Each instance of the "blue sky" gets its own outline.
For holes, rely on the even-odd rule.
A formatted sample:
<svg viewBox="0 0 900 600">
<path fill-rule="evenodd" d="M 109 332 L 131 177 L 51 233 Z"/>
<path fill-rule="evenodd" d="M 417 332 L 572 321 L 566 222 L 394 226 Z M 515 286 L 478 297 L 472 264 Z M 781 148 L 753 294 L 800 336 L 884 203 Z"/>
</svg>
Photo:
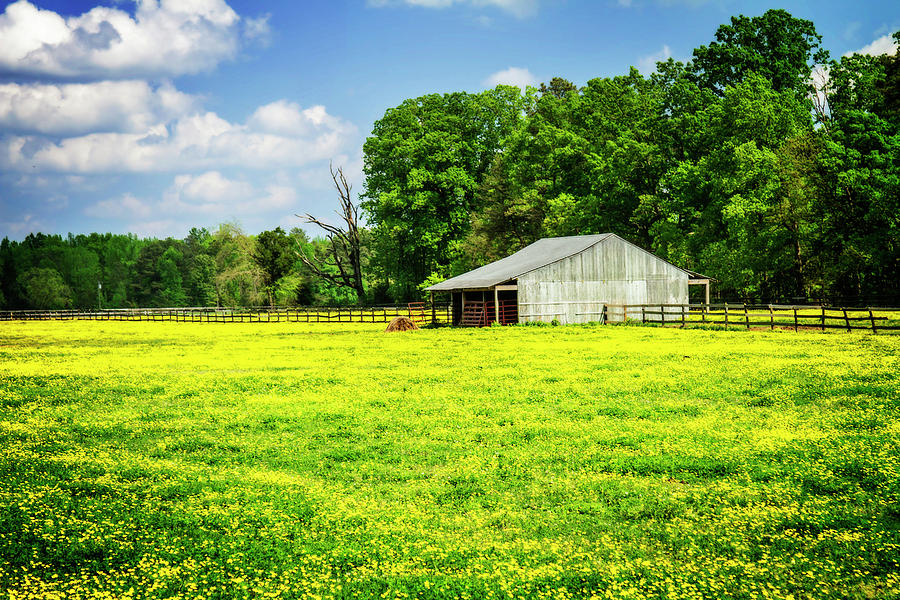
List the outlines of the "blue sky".
<svg viewBox="0 0 900 600">
<path fill-rule="evenodd" d="M 106 0 L 100 1 L 20 0 L 0 3 L 0 238 L 22 239 L 29 233 L 133 232 L 141 236 L 183 237 L 191 227 L 235 221 L 248 233 L 301 225 L 294 213 L 333 214 L 336 203 L 328 171 L 329 161 L 344 167 L 357 192 L 362 190 L 362 145 L 375 120 L 405 99 L 432 92 L 479 91 L 500 82 L 523 86 L 561 76 L 581 85 L 591 78 L 624 74 L 632 64 L 649 73 L 656 59 L 689 59 L 692 49 L 713 39 L 716 28 L 734 15 L 758 16 L 770 8 L 784 8 L 795 16 L 812 20 L 833 57 L 859 50 L 878 53 L 891 49 L 890 34 L 900 28 L 900 5 L 895 0 L 847 2 L 801 1 L 776 3 L 717 0 L 298 0 L 265 2 L 244 0 Z"/>
</svg>

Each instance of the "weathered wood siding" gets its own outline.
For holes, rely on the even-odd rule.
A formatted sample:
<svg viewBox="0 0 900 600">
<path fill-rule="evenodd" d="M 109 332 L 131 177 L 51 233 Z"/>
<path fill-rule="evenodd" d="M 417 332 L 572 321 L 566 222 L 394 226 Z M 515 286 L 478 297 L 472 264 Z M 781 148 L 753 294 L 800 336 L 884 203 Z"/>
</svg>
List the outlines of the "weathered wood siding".
<svg viewBox="0 0 900 600">
<path fill-rule="evenodd" d="M 612 236 L 579 253 L 518 277 L 518 295 L 520 322 L 535 320 L 548 322 L 556 318 L 563 323 L 578 323 L 598 320 L 603 304 L 688 304 L 688 274 L 663 260 L 615 236 Z"/>
</svg>

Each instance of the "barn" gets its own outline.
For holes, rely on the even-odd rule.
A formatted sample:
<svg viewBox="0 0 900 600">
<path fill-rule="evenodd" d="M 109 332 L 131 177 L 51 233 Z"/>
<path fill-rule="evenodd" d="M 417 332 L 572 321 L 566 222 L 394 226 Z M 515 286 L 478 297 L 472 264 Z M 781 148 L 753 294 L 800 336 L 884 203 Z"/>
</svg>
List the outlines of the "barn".
<svg viewBox="0 0 900 600">
<path fill-rule="evenodd" d="M 612 233 L 591 235 L 544 238 L 507 257 L 427 288 L 431 293 L 450 293 L 455 324 L 482 325 L 495 321 L 503 324 L 536 321 L 570 323 L 597 321 L 605 314 L 610 320 L 615 319 L 615 308 L 624 305 L 653 304 L 688 304 L 688 285 L 705 284 L 707 304 L 709 295 L 709 278 L 674 265 Z"/>
</svg>

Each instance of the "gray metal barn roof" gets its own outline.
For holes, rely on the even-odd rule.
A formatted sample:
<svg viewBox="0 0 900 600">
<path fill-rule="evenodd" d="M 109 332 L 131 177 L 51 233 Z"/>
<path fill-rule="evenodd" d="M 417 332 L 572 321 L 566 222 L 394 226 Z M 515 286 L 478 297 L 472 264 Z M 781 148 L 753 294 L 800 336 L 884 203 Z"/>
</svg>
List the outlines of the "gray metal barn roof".
<svg viewBox="0 0 900 600">
<path fill-rule="evenodd" d="M 430 291 L 449 291 L 463 289 L 489 288 L 518 277 L 536 269 L 576 254 L 614 235 L 610 233 L 541 239 L 507 257 L 426 288 Z"/>
</svg>

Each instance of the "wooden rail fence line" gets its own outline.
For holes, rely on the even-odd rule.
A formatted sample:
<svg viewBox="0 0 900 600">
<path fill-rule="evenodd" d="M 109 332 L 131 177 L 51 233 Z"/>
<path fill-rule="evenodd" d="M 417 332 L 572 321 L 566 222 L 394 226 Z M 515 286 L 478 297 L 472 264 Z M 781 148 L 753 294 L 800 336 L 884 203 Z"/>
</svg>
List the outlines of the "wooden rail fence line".
<svg viewBox="0 0 900 600">
<path fill-rule="evenodd" d="M 0 321 L 33 320 L 149 321 L 156 322 L 249 323 L 284 322 L 325 323 L 386 323 L 398 316 L 408 317 L 420 324 L 449 324 L 451 320 L 451 305 L 418 305 L 414 306 L 334 307 L 301 307 L 279 308 L 258 307 L 248 308 L 220 308 L 202 307 L 180 308 L 124 309 L 105 309 L 89 311 L 69 310 L 52 310 L 44 311 L 28 310 L 0 311 Z"/>
<path fill-rule="evenodd" d="M 755 305 L 727 304 L 699 304 L 693 305 L 671 304 L 605 305 L 604 318 L 605 322 L 627 321 L 684 327 L 690 325 L 721 325 L 725 328 L 767 329 L 817 330 L 838 329 L 847 331 L 864 330 L 874 332 L 900 330 L 900 313 L 900 308 L 882 307 L 835 307 L 812 305 Z M 884 313 L 895 313 L 891 317 Z"/>
</svg>

